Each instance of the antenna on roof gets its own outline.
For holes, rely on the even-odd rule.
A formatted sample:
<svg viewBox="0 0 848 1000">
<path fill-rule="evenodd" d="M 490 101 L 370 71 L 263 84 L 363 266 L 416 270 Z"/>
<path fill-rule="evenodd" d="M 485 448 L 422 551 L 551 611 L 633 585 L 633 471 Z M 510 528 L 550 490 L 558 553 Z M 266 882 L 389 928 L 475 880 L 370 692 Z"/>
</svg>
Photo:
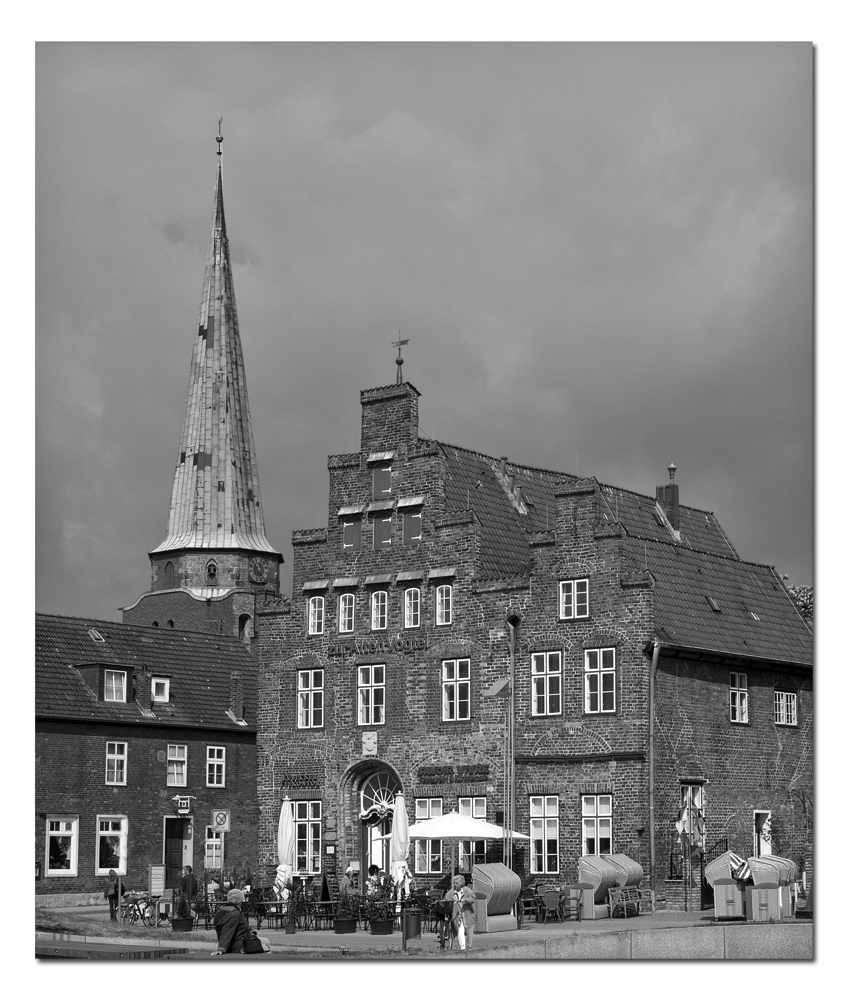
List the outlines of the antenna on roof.
<svg viewBox="0 0 848 1000">
<path fill-rule="evenodd" d="M 392 344 L 398 348 L 398 356 L 395 361 L 397 368 L 396 384 L 400 385 L 402 382 L 402 372 L 403 360 L 401 354 L 401 346 L 408 344 L 409 340 L 407 339 L 400 339 L 400 330 L 399 332 L 399 340 Z"/>
</svg>

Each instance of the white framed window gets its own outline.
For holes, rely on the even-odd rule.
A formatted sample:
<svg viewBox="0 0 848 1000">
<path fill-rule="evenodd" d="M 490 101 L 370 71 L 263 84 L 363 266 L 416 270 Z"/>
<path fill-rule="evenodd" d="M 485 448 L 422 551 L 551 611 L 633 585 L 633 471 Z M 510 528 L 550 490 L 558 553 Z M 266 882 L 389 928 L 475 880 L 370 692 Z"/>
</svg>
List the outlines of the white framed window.
<svg viewBox="0 0 848 1000">
<path fill-rule="evenodd" d="M 780 725 L 793 726 L 797 726 L 797 694 L 793 692 L 782 690 L 774 690 L 774 723 Z"/>
<path fill-rule="evenodd" d="M 748 723 L 748 692 L 747 673 L 730 672 L 730 722 Z"/>
<path fill-rule="evenodd" d="M 151 683 L 151 693 L 152 701 L 156 703 L 169 703 L 169 690 L 170 678 L 153 677 Z"/>
<path fill-rule="evenodd" d="M 443 849 L 441 840 L 415 840 L 415 871 L 420 874 L 442 874 Z M 415 812 L 416 822 L 441 817 L 443 809 L 443 798 L 415 798 Z"/>
<path fill-rule="evenodd" d="M 385 664 L 380 664 L 358 666 L 358 725 L 385 725 Z"/>
<path fill-rule="evenodd" d="M 582 795 L 582 855 L 589 856 L 607 855 L 612 853 L 612 796 L 608 794 Z"/>
<path fill-rule="evenodd" d="M 404 591 L 404 628 L 416 628 L 420 627 L 420 616 L 421 592 L 419 588 L 409 588 Z"/>
<path fill-rule="evenodd" d="M 436 625 L 449 625 L 452 621 L 452 586 L 447 584 L 436 587 Z"/>
<path fill-rule="evenodd" d="M 323 634 L 324 630 L 324 605 L 325 601 L 323 596 L 311 596 L 308 601 L 308 634 L 312 635 Z"/>
<path fill-rule="evenodd" d="M 298 671 L 298 728 L 322 728 L 323 722 L 324 669 L 307 669 Z"/>
<path fill-rule="evenodd" d="M 206 783 L 208 787 L 225 787 L 226 769 L 226 748 L 222 746 L 207 746 L 206 777 Z"/>
<path fill-rule="evenodd" d="M 113 868 L 118 875 L 125 875 L 127 870 L 127 839 L 128 821 L 126 816 L 97 815 L 96 875 L 107 875 Z"/>
<path fill-rule="evenodd" d="M 355 623 L 355 595 L 352 593 L 345 593 L 339 596 L 339 606 L 338 629 L 340 633 L 350 633 L 354 631 Z"/>
<path fill-rule="evenodd" d="M 111 702 L 126 702 L 126 671 L 104 670 L 104 701 Z"/>
<path fill-rule="evenodd" d="M 391 547 L 392 539 L 392 514 L 388 512 L 389 513 L 377 514 L 372 517 L 372 523 L 373 531 L 372 536 L 374 549 L 383 549 Z"/>
<path fill-rule="evenodd" d="M 584 712 L 589 714 L 600 713 L 610 713 L 615 711 L 615 648 L 600 648 L 584 650 Z"/>
<path fill-rule="evenodd" d="M 387 627 L 387 612 L 388 596 L 386 591 L 379 590 L 372 593 L 371 598 L 371 630 L 385 630 Z"/>
<path fill-rule="evenodd" d="M 391 464 L 375 464 L 372 469 L 372 500 L 378 500 L 387 499 L 391 497 Z"/>
<path fill-rule="evenodd" d="M 442 721 L 461 721 L 470 719 L 470 659 L 457 659 L 442 661 Z"/>
<path fill-rule="evenodd" d="M 469 873 L 475 864 L 484 864 L 486 860 L 485 849 L 485 840 L 461 840 L 459 844 L 459 871 Z M 458 811 L 461 816 L 467 816 L 475 819 L 486 820 L 486 796 L 476 796 L 472 797 L 458 797 Z"/>
<path fill-rule="evenodd" d="M 361 517 L 357 517 L 347 520 L 343 520 L 342 524 L 343 530 L 343 550 L 357 551 L 361 549 Z"/>
<path fill-rule="evenodd" d="M 559 796 L 530 796 L 529 808 L 530 856 L 530 874 L 555 874 L 559 872 Z"/>
<path fill-rule="evenodd" d="M 561 653 L 557 651 L 533 653 L 531 659 L 531 712 L 532 716 L 558 715 L 562 714 L 562 674 Z"/>
<path fill-rule="evenodd" d="M 167 748 L 167 785 L 184 787 L 187 783 L 187 745 L 175 745 L 169 744 Z"/>
<path fill-rule="evenodd" d="M 223 854 L 223 832 L 216 829 L 210 826 L 205 826 L 205 833 L 204 858 L 204 866 L 206 870 L 217 870 L 221 869 Z"/>
<path fill-rule="evenodd" d="M 586 618 L 589 614 L 589 579 L 562 580 L 559 584 L 559 615 L 560 619 Z"/>
<path fill-rule="evenodd" d="M 314 875 L 321 873 L 321 821 L 322 805 L 320 800 L 311 800 L 307 801 L 294 801 L 296 859 L 295 863 L 298 874 Z"/>
<path fill-rule="evenodd" d="M 79 817 L 68 815 L 48 815 L 46 821 L 46 848 L 45 871 L 46 877 L 77 877 L 78 863 Z"/>
<path fill-rule="evenodd" d="M 106 746 L 106 763 L 105 784 L 110 785 L 127 785 L 127 742 L 107 741 Z"/>
<path fill-rule="evenodd" d="M 421 544 L 422 534 L 422 510 L 413 511 L 404 509 L 402 516 L 402 544 L 405 546 L 416 546 Z"/>
</svg>

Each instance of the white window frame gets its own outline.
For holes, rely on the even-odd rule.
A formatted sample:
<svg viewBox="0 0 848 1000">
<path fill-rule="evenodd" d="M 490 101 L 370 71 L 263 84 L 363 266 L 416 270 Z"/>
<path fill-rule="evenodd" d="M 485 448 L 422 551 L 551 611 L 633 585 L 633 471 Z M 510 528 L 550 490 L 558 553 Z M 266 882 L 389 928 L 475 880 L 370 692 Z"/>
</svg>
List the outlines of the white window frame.
<svg viewBox="0 0 848 1000">
<path fill-rule="evenodd" d="M 411 587 L 404 590 L 404 628 L 419 628 L 421 623 L 421 589 L 416 587 Z"/>
<path fill-rule="evenodd" d="M 114 869 L 117 875 L 127 875 L 128 817 L 125 815 L 103 814 L 96 817 L 95 834 L 95 875 L 108 875 L 110 870 Z M 100 864 L 101 842 L 102 838 L 116 838 L 118 842 L 117 856 L 119 860 L 117 864 L 111 859 L 104 865 Z"/>
<path fill-rule="evenodd" d="M 531 715 L 536 717 L 562 714 L 562 655 L 560 651 L 545 651 L 531 653 Z"/>
<path fill-rule="evenodd" d="M 205 831 L 204 854 L 204 866 L 206 870 L 220 870 L 222 865 L 223 855 L 223 832 L 210 826 L 206 826 Z"/>
<path fill-rule="evenodd" d="M 452 590 L 453 588 L 451 584 L 443 584 L 436 587 L 436 601 L 435 599 L 436 623 L 437 626 L 450 625 L 452 622 Z"/>
<path fill-rule="evenodd" d="M 475 864 L 486 863 L 485 840 L 460 840 L 459 845 L 459 871 L 469 873 Z M 458 814 L 485 821 L 487 812 L 487 801 L 485 796 L 458 797 Z"/>
<path fill-rule="evenodd" d="M 558 874 L 560 869 L 559 864 L 559 795 L 554 795 L 529 796 L 530 870 L 532 874 Z M 552 840 L 556 845 L 554 853 L 549 849 Z"/>
<path fill-rule="evenodd" d="M 731 671 L 729 679 L 730 721 L 734 723 L 748 723 L 748 691 L 747 674 Z"/>
<path fill-rule="evenodd" d="M 584 649 L 584 714 L 613 714 L 616 710 L 616 647 L 601 647 L 593 649 Z M 606 708 L 604 702 L 604 695 L 611 695 L 611 705 L 607 702 Z M 593 696 L 597 698 L 597 707 L 592 707 Z M 607 665 L 610 658 L 606 657 L 607 653 L 611 654 L 612 666 Z M 596 662 L 592 665 L 593 656 Z M 596 690 L 591 689 L 596 685 Z"/>
<path fill-rule="evenodd" d="M 469 657 L 442 661 L 442 720 L 447 722 L 468 721 L 471 717 L 471 662 Z M 460 713 L 464 704 L 464 714 Z"/>
<path fill-rule="evenodd" d="M 444 858 L 443 841 L 439 839 L 414 841 L 415 856 L 415 871 L 419 874 L 442 874 Z M 440 796 L 430 798 L 415 798 L 415 814 L 416 822 L 440 817 L 443 813 L 443 800 Z"/>
<path fill-rule="evenodd" d="M 45 860 L 44 867 L 45 877 L 50 878 L 76 877 L 78 873 L 79 815 L 55 814 L 50 814 L 46 817 L 45 828 Z M 68 848 L 65 853 L 65 857 L 68 863 L 68 868 L 50 868 L 50 843 L 51 837 L 68 841 Z"/>
<path fill-rule="evenodd" d="M 384 590 L 376 590 L 371 595 L 371 631 L 383 631 L 387 629 L 388 619 L 388 592 Z"/>
<path fill-rule="evenodd" d="M 169 697 L 170 679 L 168 678 L 154 676 L 151 680 L 151 700 L 155 703 L 169 703 Z M 162 685 L 162 691 L 158 695 L 156 689 L 157 685 Z"/>
<path fill-rule="evenodd" d="M 206 787 L 226 787 L 226 747 L 219 745 L 208 745 L 206 759 Z"/>
<path fill-rule="evenodd" d="M 127 785 L 127 770 L 128 744 L 124 741 L 106 741 L 105 785 L 122 786 Z M 113 768 L 113 774 L 110 779 L 110 763 Z"/>
<path fill-rule="evenodd" d="M 175 744 L 167 744 L 167 787 L 187 787 L 187 745 Z M 181 774 L 183 780 L 178 780 Z"/>
<path fill-rule="evenodd" d="M 798 711 L 797 706 L 798 698 L 797 693 L 782 689 L 774 689 L 774 724 L 783 726 L 798 727 Z"/>
<path fill-rule="evenodd" d="M 596 856 L 613 854 L 613 808 L 612 795 L 608 793 L 581 795 L 581 848 L 583 856 Z M 589 848 L 592 840 L 594 849 Z M 605 845 L 608 849 L 602 849 Z"/>
<path fill-rule="evenodd" d="M 589 582 L 588 578 L 559 581 L 559 616 L 561 620 L 585 618 L 589 617 Z"/>
<path fill-rule="evenodd" d="M 298 671 L 297 729 L 323 728 L 324 702 L 324 668 L 308 668 Z"/>
<path fill-rule="evenodd" d="M 122 703 L 126 703 L 127 679 L 127 675 L 126 671 L 108 669 L 104 670 L 103 697 L 105 702 Z M 117 685 L 120 689 L 120 697 L 115 697 Z"/>
<path fill-rule="evenodd" d="M 319 635 L 324 633 L 324 620 L 325 600 L 323 596 L 317 595 L 313 595 L 308 600 L 308 635 Z"/>
<path fill-rule="evenodd" d="M 352 633 L 355 629 L 355 594 L 351 593 L 344 593 L 339 596 L 338 627 L 339 633 Z"/>
<path fill-rule="evenodd" d="M 321 874 L 322 842 L 321 830 L 322 806 L 321 800 L 295 800 L 292 804 L 294 809 L 295 843 L 295 867 L 297 874 L 310 876 Z"/>
<path fill-rule="evenodd" d="M 357 665 L 357 718 L 359 726 L 368 726 L 385 725 L 386 719 L 386 675 L 385 664 Z"/>
</svg>

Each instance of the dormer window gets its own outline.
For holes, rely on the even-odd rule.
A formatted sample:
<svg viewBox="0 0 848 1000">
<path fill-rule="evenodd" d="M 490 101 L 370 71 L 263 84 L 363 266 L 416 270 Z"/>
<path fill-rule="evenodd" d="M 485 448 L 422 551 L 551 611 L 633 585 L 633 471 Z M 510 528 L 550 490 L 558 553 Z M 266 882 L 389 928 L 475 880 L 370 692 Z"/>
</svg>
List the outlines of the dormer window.
<svg viewBox="0 0 848 1000">
<path fill-rule="evenodd" d="M 104 675 L 104 701 L 109 702 L 126 702 L 126 671 L 105 670 Z"/>
<path fill-rule="evenodd" d="M 170 678 L 152 677 L 151 692 L 152 701 L 156 703 L 169 703 L 169 688 Z"/>
</svg>

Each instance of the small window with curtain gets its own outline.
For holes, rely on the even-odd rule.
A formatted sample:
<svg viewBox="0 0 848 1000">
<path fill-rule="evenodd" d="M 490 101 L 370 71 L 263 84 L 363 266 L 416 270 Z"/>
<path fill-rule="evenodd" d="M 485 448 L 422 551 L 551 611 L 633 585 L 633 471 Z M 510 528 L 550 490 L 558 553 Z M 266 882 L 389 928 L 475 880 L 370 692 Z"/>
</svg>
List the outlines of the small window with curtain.
<svg viewBox="0 0 848 1000">
<path fill-rule="evenodd" d="M 589 583 L 588 579 L 562 580 L 559 585 L 560 598 L 559 618 L 564 619 L 584 618 L 589 616 Z"/>
</svg>

